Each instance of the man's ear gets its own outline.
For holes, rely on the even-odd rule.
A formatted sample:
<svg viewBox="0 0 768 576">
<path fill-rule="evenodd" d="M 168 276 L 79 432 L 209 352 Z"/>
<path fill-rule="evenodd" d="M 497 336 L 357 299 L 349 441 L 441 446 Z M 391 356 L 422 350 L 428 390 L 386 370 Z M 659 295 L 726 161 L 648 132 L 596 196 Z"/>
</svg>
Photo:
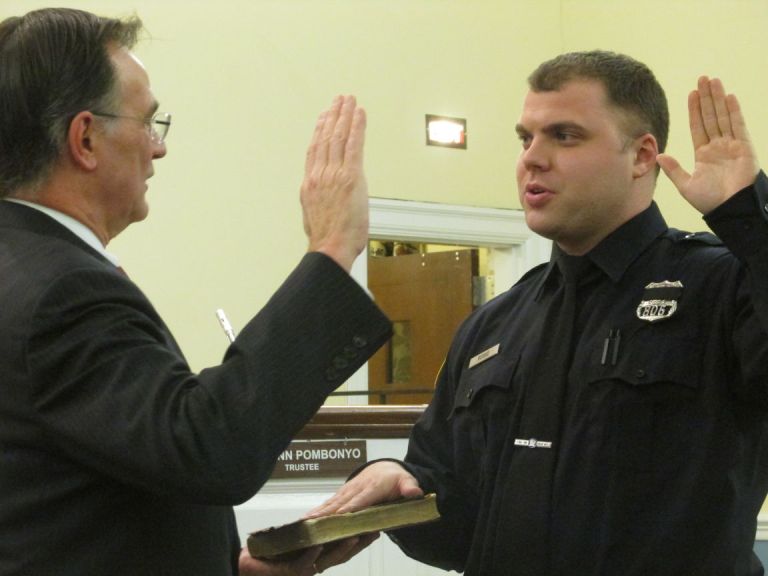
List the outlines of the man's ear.
<svg viewBox="0 0 768 576">
<path fill-rule="evenodd" d="M 632 145 L 634 152 L 633 178 L 639 178 L 651 171 L 655 174 L 657 164 L 656 157 L 658 154 L 658 145 L 654 135 L 647 133 L 636 138 Z"/>
<path fill-rule="evenodd" d="M 90 111 L 82 111 L 75 116 L 70 122 L 67 135 L 67 142 L 69 154 L 74 164 L 86 171 L 92 171 L 96 168 L 98 163 L 94 150 L 94 138 L 99 136 L 95 132 L 95 118 Z"/>
</svg>

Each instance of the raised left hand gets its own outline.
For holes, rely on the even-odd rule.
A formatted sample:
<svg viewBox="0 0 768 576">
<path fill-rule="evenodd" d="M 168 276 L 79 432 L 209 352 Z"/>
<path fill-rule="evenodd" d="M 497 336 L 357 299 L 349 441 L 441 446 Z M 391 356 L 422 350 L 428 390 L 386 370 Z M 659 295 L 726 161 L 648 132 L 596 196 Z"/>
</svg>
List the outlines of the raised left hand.
<svg viewBox="0 0 768 576">
<path fill-rule="evenodd" d="M 700 212 L 705 215 L 743 188 L 752 184 L 759 170 L 759 165 L 736 96 L 726 93 L 720 80 L 701 76 L 698 81 L 698 89 L 690 93 L 688 100 L 690 129 L 694 148 L 695 165 L 693 172 L 688 174 L 672 156 L 661 154 L 657 156 L 658 163 L 686 200 Z"/>
</svg>

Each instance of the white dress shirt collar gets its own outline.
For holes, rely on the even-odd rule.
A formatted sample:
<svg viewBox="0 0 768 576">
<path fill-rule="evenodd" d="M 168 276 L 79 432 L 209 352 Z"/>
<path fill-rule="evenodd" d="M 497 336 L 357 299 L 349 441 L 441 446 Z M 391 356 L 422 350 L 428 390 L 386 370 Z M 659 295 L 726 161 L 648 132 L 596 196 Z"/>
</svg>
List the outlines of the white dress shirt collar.
<svg viewBox="0 0 768 576">
<path fill-rule="evenodd" d="M 77 220 L 61 212 L 45 206 L 24 200 L 9 198 L 5 198 L 6 201 L 13 202 L 24 205 L 44 213 L 58 222 L 99 253 L 115 266 L 119 266 L 119 261 L 117 257 L 111 253 L 107 252 L 93 231 Z"/>
</svg>

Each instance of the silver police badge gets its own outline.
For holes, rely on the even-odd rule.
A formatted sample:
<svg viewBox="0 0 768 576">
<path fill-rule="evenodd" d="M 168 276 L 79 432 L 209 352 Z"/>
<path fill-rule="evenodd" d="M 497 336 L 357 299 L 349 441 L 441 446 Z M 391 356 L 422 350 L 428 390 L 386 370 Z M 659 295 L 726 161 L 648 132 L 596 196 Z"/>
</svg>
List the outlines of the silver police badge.
<svg viewBox="0 0 768 576">
<path fill-rule="evenodd" d="M 678 306 L 678 300 L 682 294 L 683 284 L 679 281 L 666 281 L 651 283 L 645 287 L 643 298 L 638 307 L 636 313 L 637 317 L 641 320 L 649 322 L 656 322 L 667 319 L 673 316 L 677 310 Z"/>
</svg>

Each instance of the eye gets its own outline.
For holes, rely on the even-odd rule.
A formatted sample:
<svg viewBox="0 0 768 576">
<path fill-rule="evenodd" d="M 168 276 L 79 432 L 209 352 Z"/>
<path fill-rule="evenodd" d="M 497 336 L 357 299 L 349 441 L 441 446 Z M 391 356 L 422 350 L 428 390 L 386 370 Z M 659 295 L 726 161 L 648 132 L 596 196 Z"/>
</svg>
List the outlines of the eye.
<svg viewBox="0 0 768 576">
<path fill-rule="evenodd" d="M 572 131 L 566 130 L 557 130 L 554 135 L 556 140 L 561 143 L 566 144 L 574 144 L 579 138 L 578 134 Z"/>
<path fill-rule="evenodd" d="M 518 133 L 518 137 L 521 143 L 523 149 L 526 150 L 530 147 L 532 138 L 530 134 L 520 133 Z"/>
</svg>

